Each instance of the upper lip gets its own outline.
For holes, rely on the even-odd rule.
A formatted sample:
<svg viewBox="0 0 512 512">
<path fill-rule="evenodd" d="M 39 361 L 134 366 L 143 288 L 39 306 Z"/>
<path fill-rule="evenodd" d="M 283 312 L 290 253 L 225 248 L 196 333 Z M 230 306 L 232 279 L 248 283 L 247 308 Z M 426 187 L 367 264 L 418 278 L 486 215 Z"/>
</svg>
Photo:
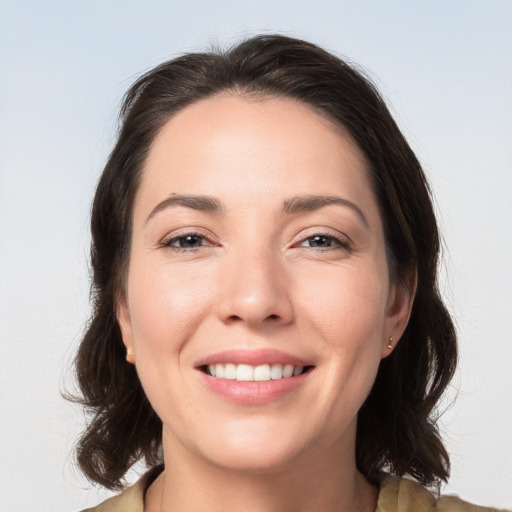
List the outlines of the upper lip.
<svg viewBox="0 0 512 512">
<path fill-rule="evenodd" d="M 199 360 L 195 365 L 197 367 L 219 364 L 245 364 L 255 366 L 266 364 L 277 364 L 299 366 L 312 366 L 312 363 L 293 355 L 274 349 L 260 349 L 256 350 L 238 349 L 227 350 L 216 353 Z"/>
</svg>

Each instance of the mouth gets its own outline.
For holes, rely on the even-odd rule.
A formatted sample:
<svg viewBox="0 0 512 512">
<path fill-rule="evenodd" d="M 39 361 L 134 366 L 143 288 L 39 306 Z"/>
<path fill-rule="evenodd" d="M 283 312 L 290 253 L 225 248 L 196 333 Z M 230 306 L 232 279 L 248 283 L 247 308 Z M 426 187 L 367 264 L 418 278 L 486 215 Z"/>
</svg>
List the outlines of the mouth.
<svg viewBox="0 0 512 512">
<path fill-rule="evenodd" d="M 287 364 L 262 364 L 255 366 L 247 364 L 221 363 L 216 364 L 202 365 L 198 369 L 210 377 L 218 379 L 235 380 L 239 382 L 262 382 L 274 380 L 287 379 L 300 376 L 310 371 L 314 368 L 311 364 L 303 366 Z"/>
<path fill-rule="evenodd" d="M 240 405 L 252 406 L 268 404 L 280 400 L 303 388 L 315 368 L 311 360 L 306 360 L 289 353 L 271 349 L 260 350 L 229 350 L 210 355 L 196 362 L 195 368 L 203 384 L 212 392 L 224 400 Z"/>
</svg>

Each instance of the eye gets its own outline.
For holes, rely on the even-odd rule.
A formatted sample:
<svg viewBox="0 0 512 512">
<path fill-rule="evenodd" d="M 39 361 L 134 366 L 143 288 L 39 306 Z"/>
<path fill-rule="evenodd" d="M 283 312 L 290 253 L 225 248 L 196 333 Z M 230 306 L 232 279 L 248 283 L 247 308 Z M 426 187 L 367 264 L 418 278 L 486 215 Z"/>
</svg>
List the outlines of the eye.
<svg viewBox="0 0 512 512">
<path fill-rule="evenodd" d="M 213 244 L 208 241 L 206 237 L 198 233 L 187 233 L 182 235 L 173 237 L 163 241 L 161 245 L 164 247 L 169 248 L 178 252 L 193 251 L 205 246 L 212 246 Z"/>
<path fill-rule="evenodd" d="M 342 249 L 346 249 L 350 248 L 350 244 L 346 241 L 332 235 L 322 234 L 316 234 L 309 237 L 300 242 L 298 245 L 300 247 L 312 248 L 317 250 Z"/>
</svg>

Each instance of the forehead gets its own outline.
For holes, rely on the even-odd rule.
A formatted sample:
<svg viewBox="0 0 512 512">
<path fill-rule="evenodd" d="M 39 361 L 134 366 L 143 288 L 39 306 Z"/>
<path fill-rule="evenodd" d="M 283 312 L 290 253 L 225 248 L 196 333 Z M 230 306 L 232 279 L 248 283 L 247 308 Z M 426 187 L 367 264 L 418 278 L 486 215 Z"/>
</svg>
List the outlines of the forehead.
<svg viewBox="0 0 512 512">
<path fill-rule="evenodd" d="M 334 191 L 358 198 L 358 202 L 369 203 L 375 202 L 364 156 L 350 136 L 339 127 L 304 103 L 292 99 L 271 97 L 251 98 L 224 94 L 197 102 L 183 109 L 165 124 L 154 140 L 144 167 L 137 203 L 153 203 L 172 193 L 205 194 L 236 202 L 239 198 L 259 204 L 273 194 L 277 200 L 287 195 L 330 194 Z"/>
</svg>

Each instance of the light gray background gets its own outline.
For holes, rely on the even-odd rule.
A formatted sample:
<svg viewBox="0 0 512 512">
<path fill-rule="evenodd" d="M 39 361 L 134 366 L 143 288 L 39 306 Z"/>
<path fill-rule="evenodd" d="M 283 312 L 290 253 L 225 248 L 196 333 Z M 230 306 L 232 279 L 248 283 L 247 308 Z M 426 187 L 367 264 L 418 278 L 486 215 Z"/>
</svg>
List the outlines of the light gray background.
<svg viewBox="0 0 512 512">
<path fill-rule="evenodd" d="M 122 94 L 139 73 L 180 52 L 207 47 L 210 42 L 231 43 L 248 34 L 277 31 L 306 38 L 347 56 L 367 68 L 390 103 L 398 121 L 427 170 L 435 192 L 447 248 L 441 285 L 449 306 L 457 318 L 461 345 L 461 365 L 450 396 L 458 399 L 443 417 L 442 431 L 452 456 L 454 474 L 445 492 L 456 492 L 470 501 L 503 507 L 512 505 L 512 341 L 511 337 L 512 297 L 512 2 L 508 0 L 452 1 L 298 1 L 261 0 L 250 2 L 222 0 L 154 1 L 0 1 L 0 341 L 0 510 L 12 512 L 32 510 L 71 511 L 96 503 L 105 493 L 89 489 L 72 464 L 72 444 L 83 422 L 80 410 L 62 399 L 58 391 L 70 383 L 70 363 L 88 313 L 88 213 L 94 186 L 114 138 L 116 113 Z"/>
</svg>

